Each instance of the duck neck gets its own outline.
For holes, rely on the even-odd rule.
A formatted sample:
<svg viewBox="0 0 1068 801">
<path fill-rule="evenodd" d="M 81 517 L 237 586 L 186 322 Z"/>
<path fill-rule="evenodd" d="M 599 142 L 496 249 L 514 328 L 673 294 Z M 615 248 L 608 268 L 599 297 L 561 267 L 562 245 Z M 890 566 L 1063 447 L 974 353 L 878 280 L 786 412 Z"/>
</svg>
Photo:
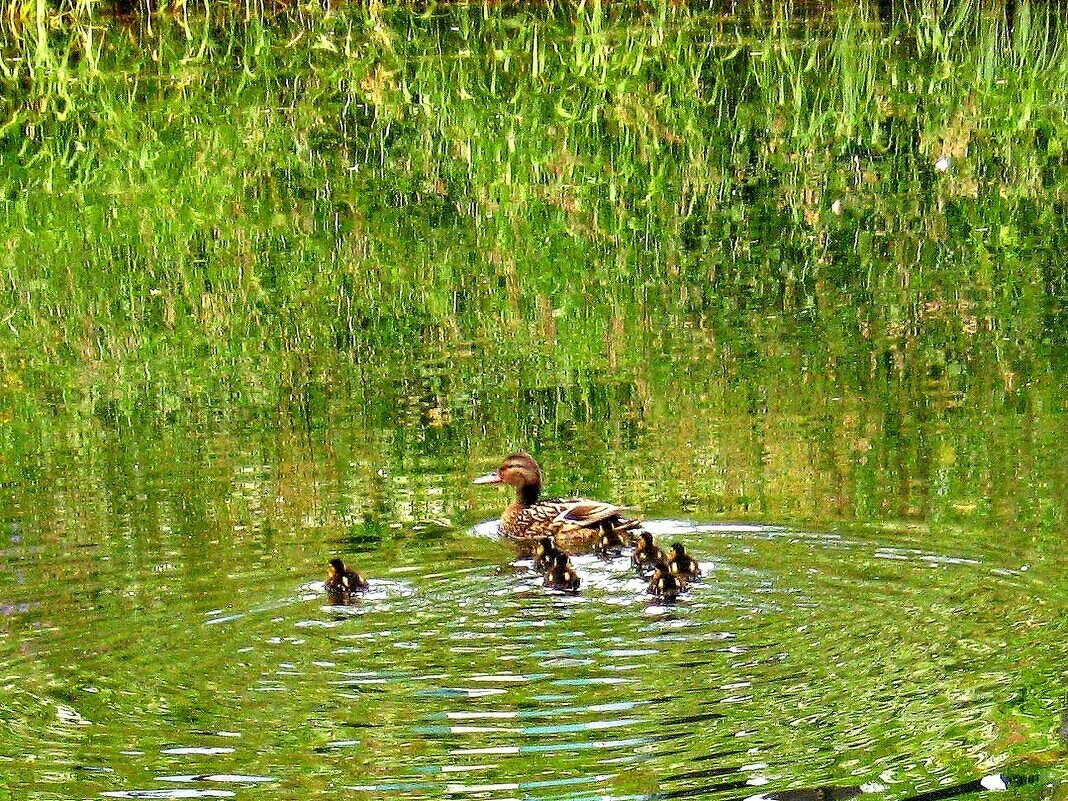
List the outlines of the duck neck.
<svg viewBox="0 0 1068 801">
<path fill-rule="evenodd" d="M 531 506 L 537 502 L 540 494 L 540 483 L 533 483 L 531 484 L 524 484 L 516 488 L 516 501 L 523 506 Z"/>
</svg>

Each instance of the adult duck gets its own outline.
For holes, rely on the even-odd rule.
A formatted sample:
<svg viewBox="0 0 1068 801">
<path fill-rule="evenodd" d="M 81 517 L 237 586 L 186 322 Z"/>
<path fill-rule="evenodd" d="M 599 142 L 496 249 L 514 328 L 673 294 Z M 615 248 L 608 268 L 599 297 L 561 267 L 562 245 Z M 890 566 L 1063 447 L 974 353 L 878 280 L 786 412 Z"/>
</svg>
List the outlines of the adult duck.
<svg viewBox="0 0 1068 801">
<path fill-rule="evenodd" d="M 495 471 L 475 479 L 474 484 L 506 484 L 515 488 L 517 496 L 505 509 L 501 519 L 501 530 L 506 538 L 523 549 L 531 551 L 539 537 L 552 536 L 558 547 L 572 553 L 594 549 L 605 534 L 615 532 L 629 540 L 633 537 L 630 532 L 640 528 L 640 520 L 625 516 L 627 508 L 612 504 L 584 498 L 541 498 L 542 476 L 540 468 L 532 456 L 521 452 L 509 455 Z"/>
</svg>

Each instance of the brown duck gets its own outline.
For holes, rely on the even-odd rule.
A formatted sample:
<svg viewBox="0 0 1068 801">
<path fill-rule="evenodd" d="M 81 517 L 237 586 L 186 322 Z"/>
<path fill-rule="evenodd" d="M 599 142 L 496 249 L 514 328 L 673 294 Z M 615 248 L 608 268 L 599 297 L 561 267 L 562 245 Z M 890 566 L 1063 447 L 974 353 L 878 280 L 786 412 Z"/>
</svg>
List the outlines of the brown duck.
<svg viewBox="0 0 1068 801">
<path fill-rule="evenodd" d="M 562 590 L 578 591 L 581 581 L 570 560 L 567 553 L 558 550 L 554 556 L 553 562 L 544 574 L 544 585 Z"/>
<path fill-rule="evenodd" d="M 652 535 L 646 531 L 641 531 L 638 535 L 631 558 L 633 566 L 641 572 L 651 569 L 659 562 L 667 563 L 667 557 L 664 553 L 654 542 Z"/>
<path fill-rule="evenodd" d="M 673 573 L 667 563 L 660 561 L 655 564 L 655 570 L 649 584 L 647 591 L 650 594 L 667 601 L 674 601 L 683 590 L 685 586 L 682 579 L 678 575 Z"/>
<path fill-rule="evenodd" d="M 679 542 L 675 542 L 671 547 L 668 564 L 671 572 L 682 577 L 683 579 L 690 580 L 697 578 L 701 573 L 699 563 L 685 551 L 684 545 Z"/>
<path fill-rule="evenodd" d="M 347 567 L 341 558 L 333 558 L 328 564 L 327 578 L 325 584 L 326 591 L 332 602 L 342 602 L 351 598 L 354 593 L 365 591 L 369 588 L 369 583 L 360 573 Z"/>
<path fill-rule="evenodd" d="M 596 548 L 602 536 L 610 532 L 616 532 L 629 540 L 631 531 L 640 528 L 640 520 L 624 516 L 628 508 L 585 498 L 564 498 L 544 499 L 540 498 L 542 477 L 538 464 L 528 453 L 516 453 L 507 457 L 496 471 L 473 480 L 477 484 L 507 484 L 516 488 L 516 499 L 506 507 L 501 519 L 501 529 L 506 538 L 528 551 L 532 550 L 537 537 L 553 536 L 558 547 L 570 552 L 586 551 Z"/>
</svg>

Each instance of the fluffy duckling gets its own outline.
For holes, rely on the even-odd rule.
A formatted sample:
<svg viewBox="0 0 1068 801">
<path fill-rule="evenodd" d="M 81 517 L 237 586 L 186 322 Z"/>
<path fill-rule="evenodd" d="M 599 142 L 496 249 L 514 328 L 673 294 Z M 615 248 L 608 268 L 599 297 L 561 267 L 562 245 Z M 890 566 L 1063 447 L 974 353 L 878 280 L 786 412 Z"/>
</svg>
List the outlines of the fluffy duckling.
<svg viewBox="0 0 1068 801">
<path fill-rule="evenodd" d="M 537 539 L 535 544 L 533 553 L 534 559 L 534 569 L 538 571 L 544 571 L 551 567 L 554 562 L 556 554 L 563 552 L 557 547 L 554 536 L 544 536 Z"/>
<path fill-rule="evenodd" d="M 368 582 L 360 573 L 347 567 L 341 558 L 333 558 L 328 564 L 327 578 L 325 585 L 328 596 L 335 601 L 343 601 L 349 598 L 353 593 L 365 591 L 369 588 Z"/>
<path fill-rule="evenodd" d="M 604 559 L 608 559 L 612 557 L 619 556 L 626 544 L 625 540 L 617 529 L 606 527 L 601 536 L 598 546 L 598 553 Z"/>
<path fill-rule="evenodd" d="M 568 556 L 565 552 L 559 551 L 555 554 L 553 563 L 545 573 L 544 584 L 557 589 L 575 591 L 579 589 L 580 579 Z"/>
<path fill-rule="evenodd" d="M 639 533 L 631 559 L 633 566 L 643 572 L 654 567 L 657 562 L 667 562 L 667 557 L 663 552 L 653 541 L 652 535 L 644 530 Z"/>
<path fill-rule="evenodd" d="M 671 547 L 668 564 L 671 573 L 678 575 L 687 580 L 691 580 L 697 578 L 701 573 L 698 562 L 687 553 L 683 544 L 679 542 L 675 542 Z"/>
<path fill-rule="evenodd" d="M 683 580 L 677 575 L 672 573 L 668 563 L 661 560 L 654 565 L 654 572 L 647 590 L 648 593 L 667 601 L 675 601 L 684 588 Z"/>
</svg>

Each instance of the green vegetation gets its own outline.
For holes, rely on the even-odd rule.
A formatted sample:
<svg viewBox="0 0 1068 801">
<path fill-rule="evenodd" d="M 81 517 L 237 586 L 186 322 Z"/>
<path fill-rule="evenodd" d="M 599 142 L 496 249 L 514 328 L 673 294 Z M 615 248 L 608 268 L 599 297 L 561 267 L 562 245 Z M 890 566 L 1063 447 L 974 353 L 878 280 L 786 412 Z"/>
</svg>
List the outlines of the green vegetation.
<svg viewBox="0 0 1068 801">
<path fill-rule="evenodd" d="M 1064 269 L 1068 67 L 1063 22 L 1054 12 L 1019 3 L 1012 23 L 972 2 L 906 4 L 884 21 L 868 6 L 842 3 L 807 14 L 755 4 L 740 16 L 668 5 L 408 8 L 170 4 L 157 14 L 113 18 L 100 3 L 26 4 L 7 13 L 0 106 L 0 298 L 0 363 L 7 449 L 50 427 L 184 423 L 288 410 L 309 424 L 361 412 L 376 428 L 414 428 L 442 454 L 467 449 L 471 436 L 562 450 L 584 415 L 625 422 L 587 431 L 592 455 L 633 446 L 636 431 L 668 454 L 691 442 L 729 446 L 744 478 L 697 497 L 705 511 L 810 516 L 836 496 L 834 515 L 930 514 L 929 497 L 887 498 L 943 460 L 956 487 L 939 501 L 942 517 L 1016 501 L 976 493 L 975 457 L 985 452 L 1035 453 L 1036 464 L 1007 464 L 1007 476 L 1057 473 L 1046 448 L 1061 426 L 1066 284 Z M 826 427 L 822 455 L 808 454 L 808 432 L 749 432 L 764 415 Z M 855 481 L 800 502 L 789 486 L 812 483 L 821 460 Z M 755 475 L 767 457 L 795 474 L 769 500 Z M 1048 490 L 1036 489 L 1028 519 L 1044 526 L 1064 512 Z M 1019 412 L 1031 422 L 1025 434 L 1007 418 L 995 446 L 977 421 Z M 720 444 L 708 423 L 738 414 L 738 433 Z M 881 456 L 869 480 L 859 478 L 871 448 Z M 674 487 L 668 476 L 646 473 L 633 479 Z M 708 469 L 692 464 L 704 487 L 717 482 Z M 677 503 L 695 490 L 678 475 Z M 1045 444 L 1021 450 L 1018 435 Z"/>
</svg>

